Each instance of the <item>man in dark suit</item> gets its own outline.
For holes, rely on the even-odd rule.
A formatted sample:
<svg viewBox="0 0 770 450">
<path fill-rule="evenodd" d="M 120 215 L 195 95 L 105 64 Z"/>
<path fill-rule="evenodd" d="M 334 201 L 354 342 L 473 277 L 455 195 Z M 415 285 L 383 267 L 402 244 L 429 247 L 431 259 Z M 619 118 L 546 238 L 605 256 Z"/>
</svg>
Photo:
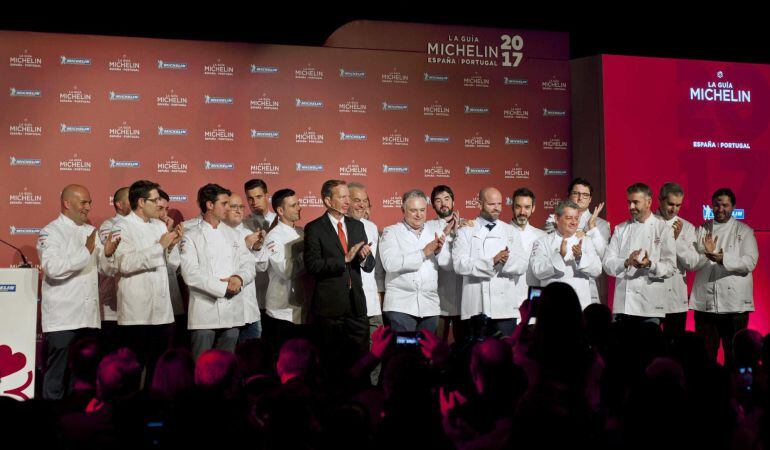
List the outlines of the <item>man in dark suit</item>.
<svg viewBox="0 0 770 450">
<path fill-rule="evenodd" d="M 357 220 L 346 216 L 349 206 L 349 190 L 344 180 L 328 180 L 322 186 L 321 195 L 327 210 L 323 215 L 305 226 L 304 251 L 305 270 L 316 280 L 312 303 L 315 320 L 324 341 L 330 343 L 342 338 L 352 339 L 362 351 L 368 348 L 368 321 L 365 295 L 362 287 L 361 270 L 371 272 L 375 266 L 375 261 L 370 249 L 363 224 Z"/>
</svg>

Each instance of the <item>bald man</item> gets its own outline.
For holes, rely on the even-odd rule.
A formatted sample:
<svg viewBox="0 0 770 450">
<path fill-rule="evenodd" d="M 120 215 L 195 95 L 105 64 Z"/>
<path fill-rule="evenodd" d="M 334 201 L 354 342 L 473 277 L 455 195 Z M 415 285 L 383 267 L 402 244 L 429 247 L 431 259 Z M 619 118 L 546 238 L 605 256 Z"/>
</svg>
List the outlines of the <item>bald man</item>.
<svg viewBox="0 0 770 450">
<path fill-rule="evenodd" d="M 67 185 L 61 193 L 61 214 L 41 230 L 37 244 L 37 250 L 44 275 L 42 286 L 42 326 L 47 349 L 47 362 L 43 382 L 43 399 L 62 399 L 67 390 L 67 356 L 69 347 L 75 340 L 100 328 L 101 320 L 99 298 L 98 275 L 100 266 L 105 267 L 103 255 L 112 256 L 121 239 L 109 233 L 104 245 L 98 238 L 96 229 L 87 222 L 92 203 L 89 191 L 81 185 Z"/>
<path fill-rule="evenodd" d="M 230 230 L 224 235 L 233 242 L 237 240 L 243 241 L 248 249 L 256 256 L 265 240 L 266 232 L 263 228 L 253 232 L 243 224 L 246 206 L 240 194 L 233 193 L 229 198 L 229 209 L 225 214 L 224 223 Z M 257 295 L 265 295 L 262 291 L 258 292 L 254 280 L 244 286 L 239 294 L 233 297 L 232 301 L 242 304 L 244 311 L 244 325 L 239 328 L 238 343 L 249 339 L 260 338 L 262 333 L 261 318 L 259 304 L 264 304 L 264 298 L 259 299 Z M 256 272 L 266 272 L 268 266 L 256 264 Z"/>
<path fill-rule="evenodd" d="M 516 326 L 519 315 L 518 307 L 522 299 L 518 299 L 513 295 L 518 279 L 525 275 L 529 255 L 525 254 L 520 234 L 515 231 L 512 225 L 499 220 L 502 210 L 502 195 L 499 190 L 493 187 L 486 187 L 479 192 L 480 214 L 474 225 L 462 228 L 458 231 L 452 247 L 452 260 L 455 273 L 463 276 L 461 320 L 471 320 L 471 333 L 475 335 L 481 334 L 490 335 L 498 333 L 509 337 Z"/>
</svg>

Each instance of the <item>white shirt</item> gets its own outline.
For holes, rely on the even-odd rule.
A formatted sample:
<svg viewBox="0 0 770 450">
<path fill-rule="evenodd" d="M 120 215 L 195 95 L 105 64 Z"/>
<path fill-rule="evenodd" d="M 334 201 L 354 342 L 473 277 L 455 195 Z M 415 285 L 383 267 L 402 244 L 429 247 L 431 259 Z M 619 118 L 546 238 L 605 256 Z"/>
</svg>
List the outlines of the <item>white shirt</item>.
<svg viewBox="0 0 770 450">
<path fill-rule="evenodd" d="M 269 281 L 266 296 L 266 314 L 271 317 L 280 320 L 288 321 L 295 324 L 304 324 L 307 320 L 308 308 L 306 308 L 304 254 L 304 233 L 302 228 L 290 226 L 280 221 L 268 234 L 265 242 L 257 257 L 257 265 L 267 266 Z"/>
<path fill-rule="evenodd" d="M 99 275 L 99 295 L 101 311 L 101 320 L 106 321 L 117 321 L 117 278 L 119 274 L 112 276 L 101 273 Z M 115 216 L 105 220 L 101 225 L 98 232 L 100 241 L 103 247 L 111 232 L 114 240 L 120 235 L 120 228 L 115 226 L 123 216 L 116 214 Z"/>
<path fill-rule="evenodd" d="M 570 285 L 575 290 L 583 310 L 589 305 L 596 302 L 591 296 L 590 280 L 595 278 L 602 273 L 602 261 L 593 246 L 592 240 L 586 238 L 580 239 L 574 235 L 566 239 L 567 243 L 565 256 L 561 256 L 561 247 L 564 237 L 557 231 L 537 239 L 533 247 L 530 259 L 530 269 L 535 277 L 545 286 L 554 282 L 562 282 Z M 575 259 L 572 247 L 581 244 L 581 257 L 579 261 Z"/>
<path fill-rule="evenodd" d="M 44 227 L 40 232 L 37 243 L 37 250 L 43 272 L 41 314 L 42 329 L 45 333 L 84 328 L 100 328 L 100 318 L 98 276 L 99 259 L 103 252 L 100 240 L 96 238 L 94 251 L 90 254 L 85 245 L 88 238 L 94 230 L 93 226 L 86 224 L 79 225 L 61 213 L 56 219 Z"/>
<path fill-rule="evenodd" d="M 438 255 L 432 254 L 426 258 L 423 250 L 426 245 L 438 236 L 443 236 L 443 229 L 438 221 L 426 222 L 419 236 L 403 221 L 387 227 L 383 231 L 379 248 L 381 261 L 385 272 L 385 295 L 383 311 L 401 312 L 416 317 L 431 317 L 440 315 L 438 289 L 438 271 L 440 258 L 446 265 L 451 261 L 449 248 L 444 245 Z"/>
<path fill-rule="evenodd" d="M 179 265 L 179 249 L 175 247 L 170 251 L 163 248 L 159 242 L 161 236 L 168 232 L 166 224 L 156 219 L 145 221 L 133 212 L 117 221 L 116 226 L 120 228 L 121 240 L 113 257 L 108 259 L 114 266 L 120 275 L 118 282 L 118 325 L 156 325 L 174 322 L 172 302 L 171 304 L 168 264 L 175 270 Z"/>
<path fill-rule="evenodd" d="M 524 275 L 516 277 L 516 285 L 513 296 L 520 302 L 527 298 L 529 286 L 539 286 L 540 282 L 531 272 L 529 265 L 530 258 L 534 243 L 539 239 L 547 235 L 545 231 L 536 228 L 527 223 L 523 231 L 513 220 L 511 224 L 515 232 L 519 234 L 527 261 L 527 269 Z"/>
<path fill-rule="evenodd" d="M 379 286 L 383 283 L 376 278 L 385 276 L 381 271 L 374 271 L 368 272 L 361 270 L 362 284 L 366 299 L 367 309 L 367 317 L 377 316 L 382 314 L 379 296 Z M 377 260 L 378 258 L 379 232 L 376 224 L 366 219 L 359 219 L 363 223 L 367 239 L 367 243 L 370 243 L 371 253 Z"/>
<path fill-rule="evenodd" d="M 516 285 L 514 277 L 525 275 L 528 259 L 524 251 L 519 234 L 515 232 L 512 226 L 499 220 L 495 221 L 495 226 L 490 230 L 485 226 L 490 223 L 480 216 L 473 227 L 464 227 L 459 230 L 452 249 L 452 262 L 456 273 L 463 276 L 463 288 L 461 318 L 466 319 L 482 313 L 493 319 L 519 318 L 520 314 L 518 310 L 521 301 L 511 295 Z M 495 255 L 507 247 L 510 255 L 506 263 L 495 265 L 493 261 Z"/>
<path fill-rule="evenodd" d="M 667 291 L 664 279 L 674 275 L 676 264 L 676 248 L 672 229 L 661 219 L 652 214 L 643 222 L 629 220 L 617 226 L 604 255 L 603 265 L 607 274 L 615 277 L 615 285 L 613 311 L 616 314 L 624 314 L 643 317 L 664 317 L 668 309 L 665 300 Z M 652 264 L 649 268 L 624 267 L 624 262 L 632 252 L 643 248 Z"/>
<path fill-rule="evenodd" d="M 726 223 L 722 224 L 709 220 L 696 230 L 696 241 L 691 244 L 699 253 L 699 260 L 692 269 L 696 270 L 696 276 L 691 295 L 691 306 L 698 311 L 716 313 L 728 313 L 754 311 L 753 284 L 753 277 L 752 273 L 756 266 L 758 258 L 758 250 L 754 232 L 749 226 L 731 217 Z M 712 231 L 716 239 L 717 250 L 723 252 L 723 263 L 718 264 L 707 259 L 704 254 L 703 239 L 708 231 Z"/>
<path fill-rule="evenodd" d="M 255 283 L 253 281 L 244 285 L 240 293 L 235 296 L 243 303 L 244 313 L 244 323 L 250 324 L 260 320 L 260 312 Z M 253 233 L 241 223 L 234 227 L 228 227 L 234 232 L 225 234 L 230 239 L 235 239 L 239 238 L 245 242 L 245 238 Z M 258 252 L 252 251 L 252 254 L 256 256 Z M 227 224 L 221 224 L 227 226 Z"/>
<path fill-rule="evenodd" d="M 243 300 L 237 296 L 226 298 L 228 281 L 222 281 L 236 275 L 242 279 L 242 289 L 255 279 L 255 259 L 246 247 L 244 241 L 237 236 L 235 230 L 222 223 L 218 224 L 216 230 L 207 221 L 202 221 L 199 226 L 187 229 L 180 245 L 181 263 L 181 273 L 190 291 L 190 298 L 188 310 L 188 329 L 222 329 L 245 325 Z"/>
</svg>

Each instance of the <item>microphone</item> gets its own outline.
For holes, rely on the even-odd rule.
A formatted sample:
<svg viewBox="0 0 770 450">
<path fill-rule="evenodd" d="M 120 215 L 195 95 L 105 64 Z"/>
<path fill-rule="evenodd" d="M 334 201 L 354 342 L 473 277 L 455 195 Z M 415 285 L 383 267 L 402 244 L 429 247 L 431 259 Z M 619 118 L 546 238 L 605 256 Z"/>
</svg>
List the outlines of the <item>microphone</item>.
<svg viewBox="0 0 770 450">
<path fill-rule="evenodd" d="M 346 213 L 343 213 L 342 211 L 335 208 L 331 206 L 327 206 L 327 209 L 339 213 L 341 216 L 346 217 Z"/>
<path fill-rule="evenodd" d="M 4 240 L 0 239 L 0 242 L 16 250 L 22 258 L 23 264 L 20 265 L 19 268 L 30 268 L 32 267 L 23 253 L 20 249 Z"/>
</svg>

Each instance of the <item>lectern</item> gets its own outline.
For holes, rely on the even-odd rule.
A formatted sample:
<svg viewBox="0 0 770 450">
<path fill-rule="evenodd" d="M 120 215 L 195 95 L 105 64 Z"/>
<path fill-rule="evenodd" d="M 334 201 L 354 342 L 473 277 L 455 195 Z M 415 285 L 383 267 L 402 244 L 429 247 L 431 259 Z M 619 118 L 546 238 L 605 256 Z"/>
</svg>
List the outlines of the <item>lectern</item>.
<svg viewBox="0 0 770 450">
<path fill-rule="evenodd" d="M 18 400 L 27 400 L 34 396 L 34 384 L 36 344 L 38 284 L 39 270 L 32 268 L 21 268 L 17 269 L 0 269 L 0 396 L 8 396 Z"/>
</svg>

